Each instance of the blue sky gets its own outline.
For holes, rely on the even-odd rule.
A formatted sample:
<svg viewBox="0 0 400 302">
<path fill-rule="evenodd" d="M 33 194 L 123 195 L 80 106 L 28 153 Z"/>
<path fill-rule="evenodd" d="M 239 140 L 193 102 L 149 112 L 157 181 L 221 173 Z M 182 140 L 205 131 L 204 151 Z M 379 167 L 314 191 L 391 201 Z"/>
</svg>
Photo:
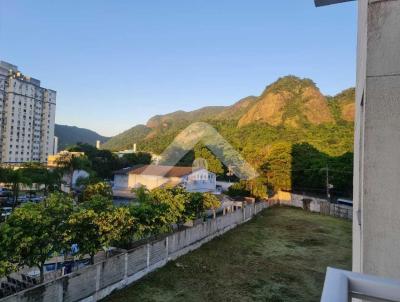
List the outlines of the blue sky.
<svg viewBox="0 0 400 302">
<path fill-rule="evenodd" d="M 145 123 L 150 116 L 178 110 L 190 110 L 209 105 L 228 105 L 248 95 L 259 95 L 266 86 L 281 76 L 292 74 L 313 79 L 324 94 L 334 94 L 355 84 L 356 30 L 356 3 L 352 2 L 316 9 L 312 0 L 153 0 L 106 0 L 65 1 L 43 0 L 0 0 L 0 59 L 18 65 L 22 72 L 41 80 L 43 86 L 58 91 L 56 123 L 86 127 L 105 135 L 113 135 L 139 123 Z"/>
</svg>

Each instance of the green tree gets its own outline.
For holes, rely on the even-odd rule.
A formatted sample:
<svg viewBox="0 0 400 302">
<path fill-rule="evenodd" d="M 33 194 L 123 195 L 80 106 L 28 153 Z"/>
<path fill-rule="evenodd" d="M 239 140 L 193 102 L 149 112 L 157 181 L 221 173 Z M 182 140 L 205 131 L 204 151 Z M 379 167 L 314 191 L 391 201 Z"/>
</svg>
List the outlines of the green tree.
<svg viewBox="0 0 400 302">
<path fill-rule="evenodd" d="M 185 206 L 185 213 L 184 215 L 189 219 L 195 219 L 201 215 L 204 211 L 204 197 L 202 193 L 196 192 L 198 193 L 190 193 L 188 201 Z"/>
<path fill-rule="evenodd" d="M 175 222 L 169 213 L 169 205 L 165 203 L 152 203 L 142 203 L 138 205 L 130 204 L 129 210 L 133 218 L 136 223 L 136 227 L 135 236 L 138 239 L 145 238 L 150 236 L 168 232 L 171 230 L 171 224 Z"/>
<path fill-rule="evenodd" d="M 138 152 L 130 154 L 127 154 L 120 158 L 108 150 L 100 149 L 100 150 L 91 145 L 82 143 L 78 143 L 77 145 L 73 146 L 68 149 L 69 151 L 80 152 L 84 152 L 88 159 L 91 164 L 91 168 L 99 179 L 111 179 L 113 176 L 113 171 L 129 166 L 141 164 L 148 164 L 151 162 L 152 156 L 150 153 L 142 152 Z"/>
<path fill-rule="evenodd" d="M 135 233 L 135 225 L 133 216 L 131 216 L 129 209 L 124 207 L 118 207 L 120 208 L 115 208 L 110 211 L 104 211 L 100 213 L 96 221 L 99 231 L 100 240 L 103 247 L 110 247 L 114 245 L 123 246 L 127 247 L 133 240 Z"/>
<path fill-rule="evenodd" d="M 227 193 L 229 196 L 236 197 L 246 197 L 251 195 L 250 190 L 248 190 L 246 185 L 245 181 L 242 181 L 235 183 L 230 186 Z"/>
<path fill-rule="evenodd" d="M 39 187 L 41 184 L 43 187 L 43 191 L 45 196 L 47 196 L 49 192 L 53 192 L 56 190 L 61 188 L 62 176 L 59 169 L 53 169 L 51 170 L 40 164 L 36 163 L 28 163 L 20 170 L 25 179 L 29 179 L 32 184 L 36 184 Z"/>
<path fill-rule="evenodd" d="M 192 218 L 185 215 L 185 207 L 188 202 L 190 198 L 188 193 L 185 189 L 178 187 L 167 187 L 165 188 L 157 188 L 151 191 L 151 199 L 153 203 L 164 204 L 168 204 L 168 220 L 176 223 L 181 224 Z"/>
<path fill-rule="evenodd" d="M 73 181 L 73 174 L 75 170 L 80 170 L 91 171 L 91 164 L 87 157 L 88 156 L 83 155 L 79 156 L 76 156 L 70 153 L 65 153 L 61 154 L 57 161 L 57 165 L 60 171 L 65 174 L 68 175 L 69 183 L 69 187 L 72 191 Z"/>
<path fill-rule="evenodd" d="M 74 152 L 84 152 L 88 159 L 91 165 L 91 168 L 100 179 L 107 179 L 112 178 L 112 172 L 119 169 L 123 167 L 122 162 L 117 156 L 110 151 L 101 149 L 100 150 L 93 146 L 88 144 L 82 143 L 78 143 L 78 144 L 69 148 L 68 150 Z"/>
<path fill-rule="evenodd" d="M 142 152 L 135 152 L 137 153 L 132 153 L 123 155 L 122 160 L 123 161 L 125 166 L 130 166 L 142 164 L 144 165 L 146 164 L 150 164 L 152 159 L 152 155 L 150 153 Z"/>
<path fill-rule="evenodd" d="M 0 254 L 0 277 L 2 277 L 6 276 L 11 273 L 17 270 L 16 266 L 12 263 L 6 259 L 1 256 Z"/>
<path fill-rule="evenodd" d="M 221 203 L 219 199 L 214 195 L 210 193 L 203 193 L 203 209 L 206 210 L 214 210 L 220 207 L 221 205 Z"/>
<path fill-rule="evenodd" d="M 140 186 L 137 188 L 133 188 L 131 192 L 135 194 L 135 200 L 139 202 L 140 203 L 146 203 L 151 201 L 151 197 L 150 192 L 145 186 Z"/>
<path fill-rule="evenodd" d="M 250 192 L 251 196 L 255 197 L 256 198 L 263 198 L 268 197 L 267 190 L 267 182 L 265 178 L 261 177 L 257 177 L 257 178 L 246 181 L 246 187 Z"/>
<path fill-rule="evenodd" d="M 207 161 L 208 169 L 209 171 L 221 176 L 224 176 L 224 171 L 225 173 L 224 167 L 220 160 L 218 160 L 210 150 L 206 147 L 202 145 L 197 145 L 194 150 L 195 154 L 195 158 L 202 158 L 206 160 Z"/>
<path fill-rule="evenodd" d="M 24 174 L 23 169 L 17 169 L 7 168 L 2 170 L 1 176 L 1 180 L 4 184 L 5 183 L 12 187 L 11 188 L 13 195 L 13 208 L 15 208 L 17 204 L 19 195 L 21 188 L 21 186 L 25 185 L 29 186 L 32 185 L 32 179 L 28 176 Z"/>
<path fill-rule="evenodd" d="M 113 208 L 113 204 L 111 199 L 107 197 L 100 195 L 94 195 L 80 204 L 80 207 L 87 210 L 91 209 L 92 210 L 97 213 L 106 212 L 111 211 Z"/>
<path fill-rule="evenodd" d="M 247 197 L 251 196 L 257 198 L 262 198 L 267 197 L 267 184 L 266 179 L 262 177 L 259 177 L 254 179 L 248 180 L 241 180 L 238 182 L 230 186 L 228 190 L 228 195 L 234 197 Z"/>
<path fill-rule="evenodd" d="M 64 193 L 57 192 L 55 193 L 51 193 L 41 204 L 43 213 L 50 223 L 48 231 L 54 236 L 53 247 L 55 252 L 59 252 L 70 247 L 62 239 L 65 232 L 67 228 L 67 222 L 69 218 L 73 211 L 73 199 Z"/>
<path fill-rule="evenodd" d="M 16 271 L 17 267 L 16 263 L 12 263 L 8 257 L 8 250 L 5 248 L 1 248 L 0 251 L 0 278 L 5 276 L 14 271 Z M 0 243 L 2 247 L 4 242 L 7 242 L 7 238 L 8 234 L 4 231 L 4 226 L 3 228 L 0 224 Z"/>
<path fill-rule="evenodd" d="M 333 185 L 332 193 L 341 196 L 351 196 L 352 192 L 352 179 L 353 153 L 348 152 L 340 156 L 330 156 L 327 154 L 320 151 L 309 143 L 302 143 L 298 144 L 294 144 L 292 148 L 292 184 L 293 190 L 308 192 L 319 192 L 325 195 L 326 189 L 326 170 L 328 167 L 329 175 L 329 183 Z"/>
<path fill-rule="evenodd" d="M 113 196 L 113 192 L 111 186 L 106 182 L 98 182 L 91 184 L 87 185 L 83 192 L 83 200 L 85 201 L 91 199 L 93 196 L 98 195 L 102 196 L 111 200 L 112 200 Z"/>
<path fill-rule="evenodd" d="M 269 181 L 273 186 L 276 191 L 283 189 L 284 190 L 292 190 L 292 145 L 283 141 L 272 146 L 267 160 L 269 168 L 267 175 Z"/>
<path fill-rule="evenodd" d="M 28 203 L 20 207 L 15 209 L 11 216 L 0 226 L 2 253 L 4 253 L 9 261 L 19 267 L 26 265 L 30 267 L 37 266 L 40 272 L 40 281 L 43 282 L 44 278 L 44 265 L 49 255 L 60 252 L 65 246 L 62 236 L 66 229 L 66 220 L 72 210 L 72 201 L 61 194 L 56 194 L 49 197 L 45 203 L 36 204 L 32 203 Z"/>
<path fill-rule="evenodd" d="M 184 214 L 187 220 L 199 218 L 207 210 L 214 210 L 220 207 L 221 203 L 218 198 L 214 195 L 209 193 L 200 193 L 188 193 L 188 201 L 185 205 L 185 209 Z"/>
<path fill-rule="evenodd" d="M 70 245 L 77 244 L 79 249 L 78 254 L 82 257 L 88 254 L 90 255 L 90 263 L 94 265 L 94 257 L 97 252 L 101 249 L 102 245 L 102 241 L 99 234 L 99 227 L 97 221 L 99 215 L 94 210 L 90 209 L 81 209 L 74 213 L 69 217 L 68 222 L 68 226 L 65 233 L 65 239 Z"/>
<path fill-rule="evenodd" d="M 51 169 L 45 169 L 43 172 L 41 180 L 41 184 L 43 185 L 44 196 L 48 196 L 48 194 L 54 192 L 59 191 L 61 190 L 62 180 L 62 174 L 60 170 L 59 169 L 55 169 L 49 170 Z"/>
</svg>

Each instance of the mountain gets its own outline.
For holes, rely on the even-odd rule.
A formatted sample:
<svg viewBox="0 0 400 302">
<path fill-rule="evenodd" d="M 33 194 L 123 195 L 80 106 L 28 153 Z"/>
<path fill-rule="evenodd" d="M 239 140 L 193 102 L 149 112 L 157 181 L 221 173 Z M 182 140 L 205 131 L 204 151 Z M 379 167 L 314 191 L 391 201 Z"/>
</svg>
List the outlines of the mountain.
<svg viewBox="0 0 400 302">
<path fill-rule="evenodd" d="M 101 135 L 91 130 L 83 128 L 79 128 L 74 126 L 70 126 L 57 124 L 55 126 L 55 134 L 58 138 L 58 150 L 63 150 L 68 146 L 73 145 L 79 142 L 86 143 L 93 145 L 95 145 L 97 140 L 100 140 L 102 143 L 107 141 L 109 138 Z"/>
<path fill-rule="evenodd" d="M 143 149 L 145 142 L 157 141 L 156 140 L 161 137 L 170 137 L 172 136 L 192 123 L 200 121 L 237 120 L 243 115 L 250 106 L 254 104 L 258 97 L 250 96 L 241 100 L 230 106 L 210 106 L 187 112 L 182 110 L 162 115 L 157 115 L 149 119 L 146 125 L 137 125 L 113 137 L 104 144 L 103 148 L 114 150 L 130 149 L 133 143 L 139 143 L 141 149 Z M 152 149 L 151 147 L 148 151 L 153 151 L 158 150 L 158 148 Z"/>
<path fill-rule="evenodd" d="M 308 142 L 319 150 L 328 154 L 337 155 L 352 151 L 353 145 L 354 97 L 354 88 L 348 89 L 333 97 L 323 95 L 312 80 L 299 78 L 294 76 L 286 76 L 267 86 L 260 96 L 250 96 L 242 99 L 230 106 L 213 106 L 201 108 L 193 111 L 178 111 L 163 115 L 158 115 L 149 119 L 146 125 L 138 125 L 124 132 L 113 137 L 104 144 L 103 148 L 114 150 L 119 150 L 128 148 L 136 142 L 139 150 L 161 153 L 173 140 L 178 133 L 193 122 L 203 121 L 212 125 L 236 148 L 244 155 L 246 159 L 256 161 L 267 153 L 267 149 L 276 142 L 283 141 L 294 143 L 299 142 Z"/>
<path fill-rule="evenodd" d="M 185 111 L 178 111 L 171 113 L 163 115 L 157 115 L 149 119 L 146 125 L 149 128 L 155 129 L 158 128 L 167 128 L 176 123 L 193 122 L 205 120 L 212 118 L 217 115 L 223 112 L 227 108 L 223 106 L 208 106 L 210 107 L 205 107 L 192 111 L 187 112 Z"/>
<path fill-rule="evenodd" d="M 295 127 L 305 126 L 307 123 L 317 125 L 325 123 L 334 123 L 334 120 L 325 97 L 321 93 L 312 81 L 308 79 L 301 79 L 293 76 L 289 76 L 279 80 L 266 88 L 255 104 L 250 110 L 239 119 L 238 127 L 257 122 L 264 122 L 274 126 L 285 125 Z"/>
<path fill-rule="evenodd" d="M 146 125 L 149 128 L 154 130 L 167 129 L 179 125 L 187 125 L 194 122 L 213 120 L 238 120 L 246 111 L 246 110 L 256 102 L 258 98 L 254 96 L 250 96 L 240 100 L 231 106 L 209 106 L 188 112 L 184 111 L 178 111 L 163 115 L 157 115 L 149 119 Z"/>
<path fill-rule="evenodd" d="M 152 130 L 148 127 L 144 125 L 137 125 L 111 138 L 105 142 L 102 146 L 102 148 L 113 150 L 122 150 L 126 149 L 131 148 L 134 143 L 143 141 L 146 137 Z"/>
<path fill-rule="evenodd" d="M 355 111 L 355 102 L 354 104 L 355 96 L 355 91 L 354 87 L 349 89 L 345 90 L 334 97 L 332 101 L 337 103 L 338 108 L 337 111 L 339 112 L 340 116 L 341 119 L 349 122 L 353 122 L 354 121 Z"/>
<path fill-rule="evenodd" d="M 240 117 L 247 112 L 247 110 L 251 107 L 257 102 L 258 98 L 254 96 L 249 96 L 240 100 L 231 106 L 228 106 L 224 108 L 224 110 L 214 117 L 214 119 L 219 120 L 239 120 Z"/>
</svg>

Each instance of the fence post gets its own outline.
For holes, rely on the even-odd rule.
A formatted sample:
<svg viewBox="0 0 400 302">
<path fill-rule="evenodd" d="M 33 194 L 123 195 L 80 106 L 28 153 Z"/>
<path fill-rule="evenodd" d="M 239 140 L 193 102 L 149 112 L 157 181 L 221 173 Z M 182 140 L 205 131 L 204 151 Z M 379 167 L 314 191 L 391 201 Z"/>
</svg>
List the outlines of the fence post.
<svg viewBox="0 0 400 302">
<path fill-rule="evenodd" d="M 128 274 L 128 252 L 125 252 L 124 257 L 124 279 L 126 279 Z"/>
<path fill-rule="evenodd" d="M 61 286 L 58 286 L 58 301 L 63 301 L 63 296 L 64 288 L 61 283 Z M 58 280 L 61 281 L 61 280 L 64 281 L 63 279 L 66 278 L 64 277 L 65 278 L 61 279 Z"/>
<path fill-rule="evenodd" d="M 100 289 L 100 285 L 101 271 L 101 265 L 99 264 L 97 264 L 96 271 L 96 295 L 97 295 Z"/>
<path fill-rule="evenodd" d="M 149 268 L 150 262 L 150 245 L 151 244 L 147 243 L 147 269 Z"/>
<path fill-rule="evenodd" d="M 167 236 L 166 239 L 166 261 L 168 261 L 168 257 L 169 251 L 168 252 L 169 246 L 169 236 Z"/>
</svg>

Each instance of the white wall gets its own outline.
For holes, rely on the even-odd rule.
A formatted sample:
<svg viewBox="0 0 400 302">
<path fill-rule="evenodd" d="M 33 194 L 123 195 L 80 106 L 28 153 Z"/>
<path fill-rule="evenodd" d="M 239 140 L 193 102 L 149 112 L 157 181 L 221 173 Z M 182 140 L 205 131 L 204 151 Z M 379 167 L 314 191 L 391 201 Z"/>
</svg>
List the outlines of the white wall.
<svg viewBox="0 0 400 302">
<path fill-rule="evenodd" d="M 145 186 L 150 190 L 161 186 L 168 183 L 174 185 L 182 183 L 186 189 L 190 192 L 211 192 L 216 190 L 216 177 L 214 173 L 209 172 L 206 170 L 198 170 L 187 176 L 182 177 L 168 177 L 148 175 L 144 175 L 128 174 L 129 175 L 118 174 L 114 175 L 114 187 L 117 189 L 129 189 L 137 187 L 140 185 Z"/>
<path fill-rule="evenodd" d="M 143 175 L 129 174 L 129 180 L 128 184 L 129 188 L 133 188 L 142 185 L 140 186 L 144 186 L 148 189 L 151 190 L 155 188 L 159 187 L 166 183 L 170 181 L 170 179 L 165 177 L 148 175 Z M 180 182 L 180 179 L 178 179 L 178 182 Z"/>
<path fill-rule="evenodd" d="M 400 278 L 400 152 L 400 9 L 400 0 L 367 0 L 359 2 L 359 32 L 356 121 L 354 181 L 354 193 L 353 270 L 365 273 L 395 278 Z M 364 94 L 364 106 L 360 102 Z M 356 219 L 359 212 L 360 219 Z"/>
<path fill-rule="evenodd" d="M 183 183 L 186 189 L 190 192 L 214 192 L 216 189 L 216 176 L 215 174 L 204 169 L 200 169 L 202 170 L 195 171 L 191 174 L 183 178 Z"/>
<path fill-rule="evenodd" d="M 128 175 L 126 174 L 115 174 L 114 177 L 114 187 L 116 188 L 127 189 L 128 187 Z"/>
</svg>

